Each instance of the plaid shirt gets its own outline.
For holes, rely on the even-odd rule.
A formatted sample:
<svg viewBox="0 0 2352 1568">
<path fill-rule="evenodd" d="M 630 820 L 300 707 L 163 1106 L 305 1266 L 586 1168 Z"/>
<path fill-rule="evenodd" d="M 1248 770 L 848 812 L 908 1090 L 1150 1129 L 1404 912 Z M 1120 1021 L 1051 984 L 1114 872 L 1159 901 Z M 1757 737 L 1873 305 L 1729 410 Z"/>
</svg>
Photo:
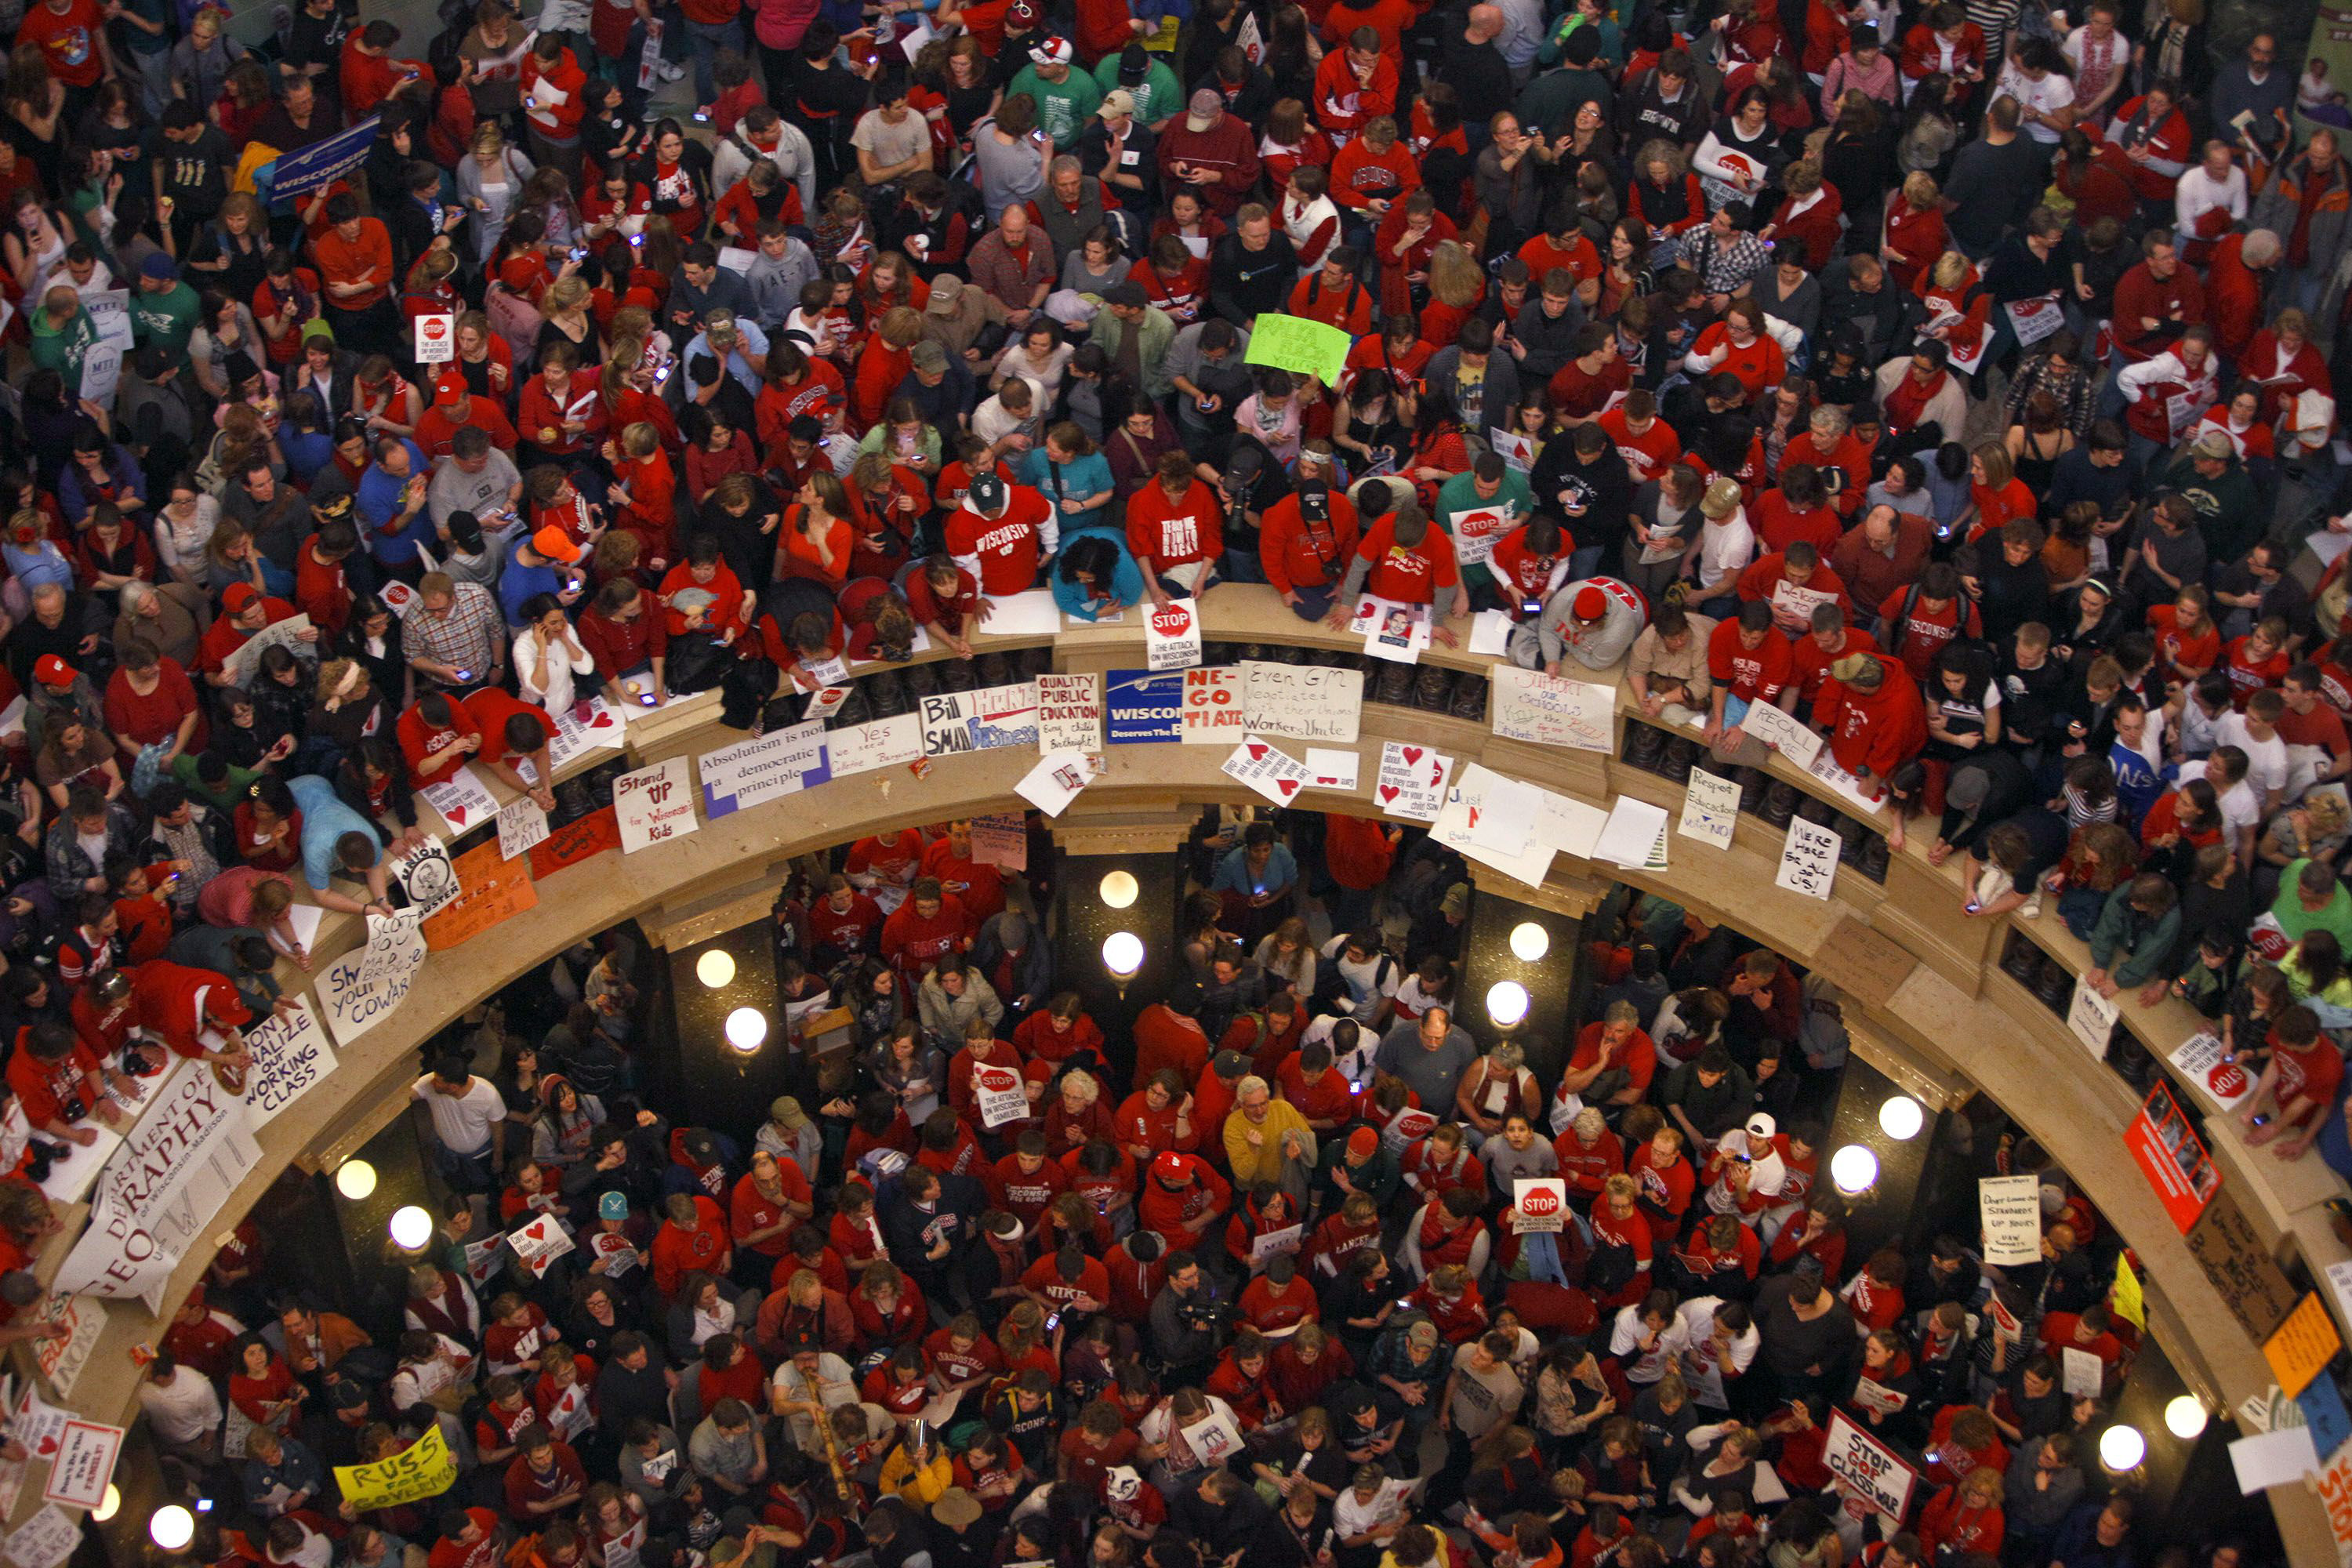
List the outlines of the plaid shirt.
<svg viewBox="0 0 2352 1568">
<path fill-rule="evenodd" d="M 2086 438 L 2095 416 L 2095 401 L 2090 377 L 2078 367 L 2062 375 L 2050 374 L 2050 362 L 2046 356 L 2034 356 L 2021 363 L 2006 399 L 2008 424 L 2022 424 L 2026 405 L 2037 392 L 2049 392 L 2059 404 L 2063 424 L 2078 440 Z"/>
<path fill-rule="evenodd" d="M 1706 292 L 1730 294 L 1762 276 L 1772 266 L 1769 247 L 1753 232 L 1739 233 L 1727 251 L 1719 245 L 1710 226 L 1701 226 L 1686 232 L 1679 244 L 1680 262 L 1699 274 Z"/>
<path fill-rule="evenodd" d="M 483 679 L 500 663 L 505 644 L 505 626 L 499 605 L 489 591 L 477 583 L 457 582 L 452 606 L 446 616 L 437 616 L 421 604 L 402 626 L 404 649 L 412 664 L 420 658 L 444 663 L 469 672 L 475 679 L 459 684 L 472 685 Z"/>
</svg>

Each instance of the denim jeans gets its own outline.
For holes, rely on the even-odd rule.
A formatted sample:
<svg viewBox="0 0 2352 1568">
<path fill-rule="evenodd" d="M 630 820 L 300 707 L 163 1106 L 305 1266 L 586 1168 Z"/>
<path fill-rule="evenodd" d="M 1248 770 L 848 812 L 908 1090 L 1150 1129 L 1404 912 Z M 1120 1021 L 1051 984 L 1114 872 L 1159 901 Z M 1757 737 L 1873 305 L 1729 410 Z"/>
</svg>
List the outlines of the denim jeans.
<svg viewBox="0 0 2352 1568">
<path fill-rule="evenodd" d="M 740 18 L 719 24 L 707 24 L 686 19 L 683 24 L 692 50 L 698 109 L 709 105 L 718 97 L 713 70 L 715 53 L 721 48 L 741 51 L 743 47 Z M 728 128 L 717 128 L 717 133 L 723 134 Z"/>
</svg>

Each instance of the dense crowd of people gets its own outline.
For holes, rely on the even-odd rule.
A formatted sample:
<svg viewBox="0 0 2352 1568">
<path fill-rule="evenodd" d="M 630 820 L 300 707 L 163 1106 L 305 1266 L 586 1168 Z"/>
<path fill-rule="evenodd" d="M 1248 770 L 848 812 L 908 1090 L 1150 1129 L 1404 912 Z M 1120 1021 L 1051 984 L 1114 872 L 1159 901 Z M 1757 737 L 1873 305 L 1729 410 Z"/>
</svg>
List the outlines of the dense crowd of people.
<svg viewBox="0 0 2352 1568">
<path fill-rule="evenodd" d="M 1954 919 L 2052 916 L 2087 943 L 2096 988 L 2195 1005 L 2256 1082 L 2247 1137 L 2351 1172 L 2339 1042 L 2352 1021 L 2347 529 L 2333 390 L 2352 215 L 2341 95 L 2276 37 L 2211 29 L 2198 1 L 1933 4 L 1106 0 L 569 0 L 447 5 L 417 59 L 392 21 L 302 0 L 268 35 L 184 0 L 34 0 L 14 11 L 0 132 L 11 389 L 0 412 L 7 1127 L 34 1173 L 176 1055 L 239 1078 L 242 1026 L 282 1005 L 276 965 L 310 966 L 294 907 L 388 912 L 421 788 L 469 762 L 562 813 L 547 748 L 567 719 L 719 688 L 730 724 L 790 722 L 856 661 L 952 654 L 857 682 L 835 724 L 1001 677 L 975 638 L 995 598 L 1043 586 L 1077 620 L 1249 583 L 1337 626 L 1369 592 L 1454 640 L 1468 610 L 1501 612 L 1520 666 L 1623 675 L 1643 712 L 1751 764 L 1756 704 L 1790 713 L 1959 880 Z M 582 966 L 570 1017 L 488 1079 L 454 1050 L 418 1080 L 446 1215 L 394 1331 L 281 1297 L 248 1222 L 170 1330 L 142 1394 L 158 1443 L 225 1500 L 194 1548 L 205 1563 L 650 1568 L 684 1560 L 1232 1568 L 1254 1549 L 1308 1568 L 2089 1564 L 2152 1559 L 2085 1446 L 2137 1342 L 2105 1295 L 2116 1239 L 2053 1173 L 2042 1265 L 1990 1268 L 1960 1239 L 1847 1258 L 1841 1201 L 1813 1180 L 1843 1037 L 1813 980 L 1656 898 L 1626 898 L 1592 952 L 1601 997 L 1553 1082 L 1451 1018 L 1467 877 L 1416 831 L 1289 816 L 1223 822 L 1198 845 L 1184 979 L 1111 1042 L 1054 977 L 1043 931 L 958 825 L 858 845 L 782 907 L 787 994 L 853 1006 L 856 1055 L 756 1131 L 678 1126 L 639 1095 L 627 964 Z M 462 1462 L 446 1497 L 360 1511 L 331 1468 L 391 1455 L 437 1422 Z M 1909 1517 L 1872 1521 L 1821 1462 L 1833 1411 L 1916 1466 Z M 531 1210 L 563 1217 L 577 1250 L 528 1265 L 496 1237 Z M 1346 332 L 1344 365 L 1251 341 L 1277 314 Z M 1559 1229 L 1523 1224 L 1517 1179 L 1560 1175 L 1570 1197 Z M 55 1220 L 17 1184 L 0 1227 L 20 1262 Z M 365 156 L 321 183 L 297 156 L 357 128 Z M 2102 1397 L 2065 1393 L 2067 1352 L 2098 1361 Z M 1022 1105 L 974 1085 L 983 1064 L 1017 1072 Z"/>
</svg>

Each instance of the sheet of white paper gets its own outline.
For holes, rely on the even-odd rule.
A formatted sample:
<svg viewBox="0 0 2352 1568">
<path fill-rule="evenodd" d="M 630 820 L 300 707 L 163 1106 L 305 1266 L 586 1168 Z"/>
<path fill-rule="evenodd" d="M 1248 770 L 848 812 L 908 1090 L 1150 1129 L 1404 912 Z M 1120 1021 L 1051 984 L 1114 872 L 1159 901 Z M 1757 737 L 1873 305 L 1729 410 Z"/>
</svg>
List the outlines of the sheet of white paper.
<svg viewBox="0 0 2352 1568">
<path fill-rule="evenodd" d="M 1608 815 L 1594 805 L 1546 791 L 1533 828 L 1535 841 L 1559 853 L 1588 859 L 1592 858 L 1601 835 L 1608 823 Z"/>
<path fill-rule="evenodd" d="M 297 939 L 307 950 L 314 945 L 325 911 L 318 905 L 297 902 L 289 907 L 288 915 Z"/>
<path fill-rule="evenodd" d="M 1481 611 L 1475 616 L 1466 649 L 1471 654 L 1500 657 L 1505 656 L 1513 622 L 1507 612 L 1497 610 Z"/>
<path fill-rule="evenodd" d="M 1483 807 L 1472 816 L 1471 834 L 1478 847 L 1508 858 L 1526 854 L 1532 838 L 1535 820 L 1540 810 L 1543 791 L 1524 782 L 1497 777 L 1487 784 Z"/>
<path fill-rule="evenodd" d="M 993 636 L 1055 636 L 1062 627 L 1062 616 L 1048 590 L 1035 589 L 1023 593 L 989 598 L 989 613 L 981 628 L 983 633 Z"/>
<path fill-rule="evenodd" d="M 2266 1488 L 2297 1482 L 2319 1470 L 2319 1462 L 2309 1426 L 2292 1426 L 2234 1440 L 2229 1447 L 2231 1459 L 2242 1494 L 2250 1495 Z"/>
<path fill-rule="evenodd" d="M 1353 793 L 1358 787 L 1359 753 L 1351 750 L 1310 747 L 1306 750 L 1305 763 L 1312 777 L 1310 781 L 1312 787 L 1335 789 Z"/>
<path fill-rule="evenodd" d="M 1632 797 L 1620 795 L 1614 803 L 1596 844 L 1593 857 L 1632 868 L 1643 868 L 1668 821 L 1665 809 Z"/>
<path fill-rule="evenodd" d="M 1015 793 L 1050 816 L 1057 816 L 1097 773 L 1096 760 L 1083 752 L 1066 751 L 1046 753 L 1015 786 Z"/>
</svg>

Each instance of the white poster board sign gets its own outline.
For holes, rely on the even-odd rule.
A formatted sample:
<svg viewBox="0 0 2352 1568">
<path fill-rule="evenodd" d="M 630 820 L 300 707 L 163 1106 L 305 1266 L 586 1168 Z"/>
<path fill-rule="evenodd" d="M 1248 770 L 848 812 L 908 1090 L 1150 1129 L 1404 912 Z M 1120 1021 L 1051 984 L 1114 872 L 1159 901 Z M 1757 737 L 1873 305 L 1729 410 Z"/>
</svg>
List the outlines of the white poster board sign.
<svg viewBox="0 0 2352 1568">
<path fill-rule="evenodd" d="M 387 873 L 406 895 L 411 908 L 421 917 L 430 916 L 457 897 L 461 888 L 445 842 L 429 836 L 410 847 L 389 858 Z"/>
<path fill-rule="evenodd" d="M 1074 674 L 1042 674 L 1037 677 L 1037 744 L 1041 754 L 1057 752 L 1098 752 L 1103 748 L 1101 680 L 1098 673 L 1088 672 Z"/>
<path fill-rule="evenodd" d="M 1358 740 L 1364 677 L 1360 670 L 1249 660 L 1239 665 L 1244 684 L 1248 730 L 1254 733 L 1286 739 L 1350 745 Z"/>
<path fill-rule="evenodd" d="M 1677 826 L 1677 833 L 1727 850 L 1731 847 L 1737 825 L 1740 790 L 1737 783 L 1696 767 L 1689 776 L 1685 799 Z"/>
<path fill-rule="evenodd" d="M 2101 994 L 2085 977 L 2078 977 L 2068 1012 L 2067 1023 L 2070 1030 L 2095 1058 L 2105 1059 L 2112 1031 L 2120 1017 L 2119 1004 Z"/>
<path fill-rule="evenodd" d="M 1384 742 L 1373 798 L 1388 815 L 1429 823 L 1435 822 L 1444 804 L 1447 780 L 1454 762 L 1429 746 Z"/>
<path fill-rule="evenodd" d="M 1615 688 L 1550 676 L 1541 671 L 1507 668 L 1494 671 L 1490 719 L 1492 732 L 1498 737 L 1560 747 L 1605 752 L 1612 747 Z"/>
<path fill-rule="evenodd" d="M 517 798 L 500 808 L 497 816 L 498 838 L 501 858 L 510 860 L 525 855 L 530 848 L 549 837 L 551 831 L 546 815 L 535 800 L 527 795 Z"/>
<path fill-rule="evenodd" d="M 1557 1177 L 1515 1179 L 1514 1229 L 1519 1234 L 1562 1231 L 1566 1209 L 1565 1181 Z"/>
<path fill-rule="evenodd" d="M 2034 1174 L 1981 1177 L 1979 1182 L 1979 1212 L 1984 1261 L 2000 1267 L 2032 1265 L 2040 1261 L 2041 1225 L 2040 1183 Z"/>
<path fill-rule="evenodd" d="M 1801 817 L 1791 817 L 1776 878 L 1776 886 L 1827 900 L 1833 885 L 1843 837 L 1833 830 L 1812 824 Z"/>
<path fill-rule="evenodd" d="M 318 1018 L 299 998 L 293 1009 L 273 1015 L 244 1032 L 254 1066 L 247 1075 L 246 1099 L 247 1129 L 259 1130 L 336 1069 L 337 1058 Z"/>
<path fill-rule="evenodd" d="M 831 731 L 826 739 L 829 771 L 835 780 L 882 768 L 913 763 L 923 756 L 923 738 L 919 717 L 908 713 Z"/>
<path fill-rule="evenodd" d="M 1202 657 L 1202 636 L 1195 599 L 1177 598 L 1144 616 L 1148 669 L 1154 671 L 1182 669 L 1201 663 Z"/>
<path fill-rule="evenodd" d="M 420 932 L 412 929 L 397 964 L 372 981 L 362 977 L 362 967 L 365 949 L 351 951 L 330 962 L 318 982 L 318 990 L 326 1005 L 326 1024 L 337 1046 L 348 1048 L 353 1041 L 381 1022 L 404 1001 L 424 960 L 426 948 Z"/>
<path fill-rule="evenodd" d="M 1183 669 L 1179 712 L 1179 741 L 1184 744 L 1234 744 L 1250 732 L 1246 721 L 1244 672 L 1233 666 L 1202 667 Z"/>
<path fill-rule="evenodd" d="M 655 844 L 675 840 L 699 830 L 687 757 L 679 756 L 622 776 L 614 783 L 614 799 L 624 853 L 634 853 Z"/>
</svg>

